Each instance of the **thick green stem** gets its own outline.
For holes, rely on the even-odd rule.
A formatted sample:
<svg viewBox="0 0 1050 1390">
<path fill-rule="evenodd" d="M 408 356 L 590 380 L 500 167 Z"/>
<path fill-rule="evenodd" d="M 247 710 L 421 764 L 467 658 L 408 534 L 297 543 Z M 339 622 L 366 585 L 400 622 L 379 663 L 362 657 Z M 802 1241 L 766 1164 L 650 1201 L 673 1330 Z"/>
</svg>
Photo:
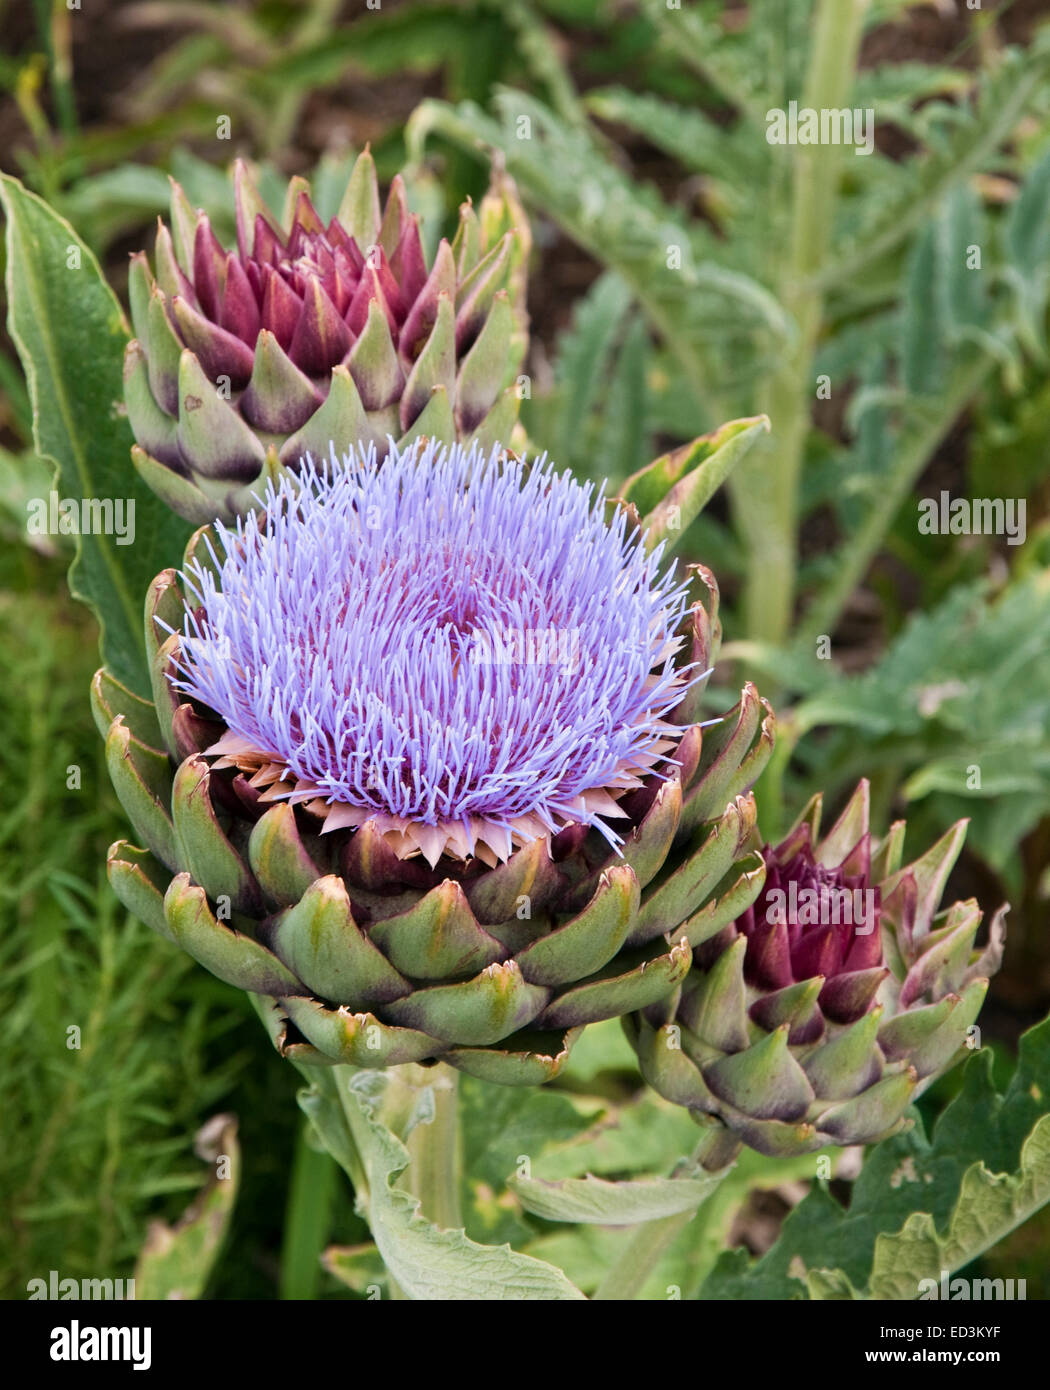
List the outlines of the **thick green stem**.
<svg viewBox="0 0 1050 1390">
<path fill-rule="evenodd" d="M 313 1148 L 309 1136 L 309 1121 L 301 1126 L 292 1173 L 281 1254 L 280 1295 L 282 1300 L 311 1300 L 317 1297 L 321 1272 L 320 1257 L 330 1237 L 332 1212 L 336 1195 L 339 1170 L 330 1153 Z"/>
<path fill-rule="evenodd" d="M 398 1184 L 420 1198 L 420 1213 L 440 1228 L 455 1229 L 462 1226 L 460 1206 L 461 1151 L 458 1117 L 458 1072 L 443 1063 L 427 1068 L 410 1064 L 390 1069 L 391 1085 L 383 1107 L 385 1121 L 402 1132 L 407 1123 L 412 1125 L 404 1139 L 411 1161 Z M 416 1113 L 425 1087 L 432 1087 L 433 1111 L 430 1120 L 421 1120 Z M 390 1296 L 395 1301 L 408 1301 L 408 1296 L 391 1276 L 389 1282 Z"/>
<path fill-rule="evenodd" d="M 814 398 L 813 357 L 823 311 L 823 297 L 813 282 L 831 243 L 843 150 L 838 146 L 800 145 L 792 148 L 794 158 L 791 232 L 787 257 L 778 276 L 780 301 L 796 324 L 796 335 L 769 382 L 761 408 L 772 420 L 771 440 L 760 443 L 737 471 L 731 487 L 737 521 L 750 555 L 745 600 L 747 634 L 754 639 L 782 643 L 791 625 L 796 582 L 799 480 Z M 846 106 L 853 81 L 867 0 L 820 0 L 802 106 L 820 111 Z"/>
<path fill-rule="evenodd" d="M 636 1299 L 652 1271 L 677 1237 L 697 1215 L 701 1205 L 639 1225 L 593 1296 L 597 1301 L 623 1301 Z M 681 1162 L 673 1176 L 690 1177 L 701 1171 L 718 1179 L 729 1172 L 741 1147 L 740 1143 L 719 1120 L 704 1121 L 702 1135 L 691 1157 Z"/>
<path fill-rule="evenodd" d="M 695 1218 L 696 1210 L 689 1210 L 639 1225 L 615 1264 L 594 1294 L 593 1299 L 599 1301 L 624 1301 L 636 1299 L 651 1272 L 678 1235 Z"/>
<path fill-rule="evenodd" d="M 430 1123 L 417 1123 L 405 1140 L 412 1162 L 404 1175 L 404 1185 L 421 1200 L 421 1213 L 440 1228 L 457 1229 L 462 1227 L 460 1196 L 461 1151 L 458 1117 L 458 1072 L 444 1063 L 428 1068 L 412 1067 L 412 1071 L 421 1073 L 421 1083 L 433 1087 L 434 1113 Z"/>
<path fill-rule="evenodd" d="M 460 1189 L 462 1164 L 458 1109 L 458 1072 L 443 1063 L 428 1067 L 411 1064 L 387 1068 L 377 1119 L 405 1144 L 411 1159 L 397 1185 L 419 1198 L 421 1214 L 439 1228 L 461 1229 Z M 333 1068 L 350 1144 L 343 1143 L 341 1154 L 332 1148 L 332 1136 L 322 1135 L 327 1146 L 351 1173 L 363 1213 L 370 1222 L 367 1159 L 370 1148 L 368 1122 L 350 1083 L 356 1069 L 350 1067 Z M 391 1276 L 389 1284 L 391 1298 L 398 1301 L 408 1297 Z"/>
</svg>

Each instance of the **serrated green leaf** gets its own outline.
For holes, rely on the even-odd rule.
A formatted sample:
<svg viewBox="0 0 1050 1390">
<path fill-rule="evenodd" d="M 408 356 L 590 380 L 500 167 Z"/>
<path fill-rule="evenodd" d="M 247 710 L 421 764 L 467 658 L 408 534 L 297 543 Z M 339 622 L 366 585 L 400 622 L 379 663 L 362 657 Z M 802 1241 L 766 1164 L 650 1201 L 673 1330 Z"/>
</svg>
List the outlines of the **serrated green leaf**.
<svg viewBox="0 0 1050 1390">
<path fill-rule="evenodd" d="M 929 1141 L 920 1125 L 870 1149 L 846 1209 L 820 1184 L 785 1220 L 778 1242 L 757 1262 L 735 1251 L 721 1258 L 700 1292 L 703 1298 L 801 1298 L 832 1289 L 840 1297 L 846 1281 L 863 1297 L 919 1298 L 918 1278 L 937 1277 L 941 1269 L 957 1270 L 1007 1234 L 1050 1198 L 1050 1018 L 1022 1036 L 1017 1066 L 1004 1094 L 997 1094 L 992 1082 L 991 1054 L 986 1048 L 968 1061 L 960 1090 L 941 1115 Z M 807 1290 L 806 1280 L 813 1271 L 821 1273 L 817 1283 Z"/>
<path fill-rule="evenodd" d="M 1023 52 L 1008 50 L 1003 61 L 982 79 L 975 106 L 963 108 L 953 107 L 951 132 L 933 142 L 925 157 L 912 159 L 898 168 L 892 193 L 868 204 L 866 220 L 852 235 L 853 244 L 839 260 L 829 265 L 819 277 L 823 285 L 842 284 L 855 275 L 865 273 L 872 264 L 903 243 L 920 226 L 945 195 L 991 161 L 1045 81 L 1050 64 L 1050 48 L 1044 41 Z"/>
<path fill-rule="evenodd" d="M 806 1281 L 811 1300 L 851 1301 L 859 1297 L 847 1277 L 840 1271 L 817 1270 L 809 1272 Z"/>
<path fill-rule="evenodd" d="M 7 219 L 7 289 L 10 331 L 21 358 L 32 398 L 37 452 L 57 466 L 56 489 L 60 498 L 124 500 L 134 504 L 134 544 L 119 545 L 117 535 L 81 535 L 69 578 L 72 593 L 93 608 L 102 629 L 101 650 L 106 665 L 120 681 L 141 695 L 150 693 L 142 636 L 142 595 L 157 572 L 180 556 L 190 529 L 144 487 L 130 463 L 131 432 L 123 410 L 122 359 L 128 333 L 120 307 L 102 277 L 96 260 L 68 223 L 11 176 L 0 176 L 0 196 Z"/>
<path fill-rule="evenodd" d="M 801 732 L 822 728 L 822 779 L 826 788 L 843 787 L 870 768 L 872 738 L 878 740 L 878 759 L 893 763 L 906 799 L 921 802 L 928 818 L 942 829 L 963 815 L 975 820 L 970 843 L 1005 880 L 1011 896 L 1021 891 L 1017 844 L 1040 820 L 1050 802 L 1050 576 L 1036 566 L 993 596 L 987 583 L 956 584 L 940 605 L 912 616 L 878 661 L 861 676 L 843 676 L 829 661 L 814 661 L 800 650 L 797 661 L 769 660 L 761 649 L 753 655 L 796 690 L 807 692 L 792 714 Z M 847 734 L 850 729 L 865 735 L 863 743 Z M 752 655 L 750 644 L 740 654 Z"/>
<path fill-rule="evenodd" d="M 609 87 L 588 92 L 586 98 L 587 108 L 600 118 L 628 127 L 682 163 L 685 168 L 716 177 L 734 185 L 742 173 L 741 159 L 748 160 L 754 169 L 763 153 L 768 157 L 768 146 L 763 142 L 754 142 L 749 131 L 746 139 L 734 138 L 733 133 L 711 119 L 702 111 L 677 104 L 648 92 L 635 92 L 623 87 Z"/>
<path fill-rule="evenodd" d="M 556 1182 L 513 1176 L 508 1185 L 530 1213 L 550 1221 L 578 1222 L 617 1226 L 636 1224 L 696 1210 L 716 1189 L 723 1174 L 699 1177 L 663 1178 L 657 1177 L 613 1183 L 590 1174 L 581 1179 L 566 1179 Z"/>
<path fill-rule="evenodd" d="M 929 1212 L 912 1213 L 899 1233 L 878 1235 L 867 1296 L 877 1299 L 911 1299 L 917 1297 L 924 1279 L 939 1283 L 941 1270 L 955 1271 L 962 1268 L 1050 1201 L 1050 1114 L 1041 1117 L 1022 1147 L 1019 1168 L 1015 1173 L 991 1173 L 982 1161 L 974 1164 L 964 1174 L 957 1202 L 951 1214 L 946 1232 L 941 1237 Z"/>
<path fill-rule="evenodd" d="M 778 1161 L 745 1149 L 728 1173 L 653 1268 L 638 1295 L 642 1300 L 691 1299 L 721 1253 L 733 1223 L 753 1192 L 770 1190 L 813 1177 L 819 1160 L 826 1156 L 834 1167 L 842 1151 L 827 1151 Z M 555 1264 L 588 1294 L 595 1291 L 622 1256 L 634 1233 L 630 1227 L 581 1225 L 559 1228 L 524 1247 L 528 1252 Z M 682 1133 L 680 1149 L 671 1133 L 662 1134 L 663 1154 L 656 1161 L 666 1163 L 670 1155 L 684 1152 L 696 1142 L 696 1126 L 690 1122 L 688 1133 Z M 643 1109 L 652 1122 L 651 1110 L 643 1104 Z"/>
<path fill-rule="evenodd" d="M 543 85 L 555 110 L 570 123 L 585 124 L 586 117 L 558 43 L 554 36 L 537 15 L 533 6 L 521 0 L 501 0 L 498 8 L 513 32 L 522 62 Z"/>
<path fill-rule="evenodd" d="M 719 21 L 718 8 L 692 6 L 669 8 L 665 0 L 642 0 L 643 11 L 673 52 L 692 68 L 738 111 L 760 125 L 765 109 L 775 95 L 769 88 L 768 63 L 759 62 L 747 35 L 730 36 Z M 761 42 L 770 35 L 769 16 L 767 11 L 765 24 L 756 23 Z M 782 32 L 783 10 L 782 6 L 776 11 L 777 31 Z"/>
<path fill-rule="evenodd" d="M 761 333 L 778 344 L 790 338 L 794 330 L 780 303 L 756 277 L 722 262 L 720 246 L 702 222 L 690 223 L 651 186 L 634 183 L 583 129 L 566 126 L 555 114 L 525 93 L 501 91 L 494 100 L 501 119 L 494 119 L 469 102 L 453 108 L 431 100 L 421 104 L 410 121 L 405 135 L 413 155 L 421 158 L 428 135 L 441 134 L 466 149 L 477 151 L 479 141 L 503 151 L 507 166 L 526 199 L 556 221 L 581 246 L 621 276 L 657 331 L 690 371 L 693 390 L 703 398 L 724 367 L 715 349 L 724 335 L 742 338 Z M 519 138 L 522 121 L 529 121 L 529 138 Z"/>
<path fill-rule="evenodd" d="M 585 1173 L 621 1175 L 666 1169 L 671 1161 L 691 1153 L 697 1142 L 696 1126 L 685 1108 L 674 1106 L 652 1093 L 644 1091 L 638 1099 L 618 1106 L 611 1114 L 600 1113 L 592 1125 L 568 1140 L 553 1144 L 532 1163 L 532 1175 L 552 1181 L 581 1176 Z"/>
<path fill-rule="evenodd" d="M 852 95 L 852 104 L 859 109 L 876 108 L 881 121 L 892 122 L 907 129 L 916 105 L 934 96 L 960 95 L 967 92 L 972 84 L 971 74 L 948 67 L 911 61 L 896 63 L 886 63 L 858 72 Z"/>
<path fill-rule="evenodd" d="M 420 1214 L 418 1197 L 392 1185 L 411 1160 L 404 1144 L 378 1117 L 378 1108 L 390 1080 L 385 1073 L 360 1073 L 342 1065 L 314 1082 L 317 1094 L 334 1083 L 349 1136 L 366 1178 L 357 1177 L 357 1195 L 388 1273 L 408 1298 L 418 1300 L 471 1301 L 502 1299 L 519 1301 L 583 1299 L 584 1295 L 555 1267 L 512 1250 L 509 1245 L 482 1245 L 470 1239 L 463 1230 L 440 1229 Z"/>
<path fill-rule="evenodd" d="M 914 734 L 937 723 L 953 733 L 955 747 L 962 736 L 972 745 L 979 738 L 991 745 L 1017 741 L 1024 730 L 1044 746 L 1050 706 L 1050 651 L 1046 642 L 1050 626 L 1050 575 L 1040 572 L 1022 578 L 991 600 L 986 582 L 956 587 L 935 610 L 916 613 L 875 666 L 859 677 L 845 677 L 827 668 L 825 687 L 798 705 L 795 714 L 804 729 L 821 724 L 844 724 L 874 734 Z"/>
</svg>

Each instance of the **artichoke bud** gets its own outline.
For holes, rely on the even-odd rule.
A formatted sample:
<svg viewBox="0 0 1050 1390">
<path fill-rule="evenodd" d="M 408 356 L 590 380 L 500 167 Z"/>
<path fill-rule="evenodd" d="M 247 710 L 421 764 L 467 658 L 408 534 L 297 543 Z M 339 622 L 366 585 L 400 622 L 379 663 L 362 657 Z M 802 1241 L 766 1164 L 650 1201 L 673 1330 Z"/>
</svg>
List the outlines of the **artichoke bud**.
<svg viewBox="0 0 1050 1390">
<path fill-rule="evenodd" d="M 984 950 L 974 949 L 982 912 L 970 901 L 938 911 L 943 888 L 964 841 L 965 821 L 953 827 L 920 860 L 899 869 L 904 826 L 896 824 L 880 845 L 873 845 L 869 830 L 869 784 L 862 780 L 833 829 L 819 839 L 821 797 L 815 797 L 784 842 L 761 850 L 765 878 L 761 890 L 739 915 L 694 945 L 692 966 L 674 1001 L 674 1012 L 639 1011 L 623 1022 L 647 1080 L 670 1101 L 689 1107 L 705 1125 L 716 1119 L 740 1142 L 768 1155 L 797 1155 L 820 1147 L 874 1142 L 904 1127 L 907 1107 L 936 1077 L 966 1054 L 977 1012 L 1002 955 L 1005 907 L 992 920 Z"/>
<path fill-rule="evenodd" d="M 177 513 L 197 524 L 232 519 L 255 506 L 269 476 L 298 468 L 304 454 L 326 455 L 334 439 L 374 444 L 382 459 L 391 437 L 403 445 L 424 434 L 451 441 L 491 443 L 512 437 L 519 401 L 514 382 L 527 345 L 525 277 L 530 235 L 512 181 L 498 170 L 479 216 L 466 204 L 454 244 L 442 239 L 430 264 L 400 174 L 381 206 L 374 162 L 367 149 L 355 163 L 339 212 L 326 225 L 315 210 L 306 179 L 291 180 L 280 220 L 264 203 L 247 166 L 238 160 L 232 177 L 238 244 L 229 251 L 220 244 L 205 213 L 194 211 L 178 184 L 172 184 L 171 227 L 159 224 L 152 271 L 143 252 L 132 257 L 129 288 L 134 333 L 125 360 L 125 398 L 136 444 L 132 462 L 146 481 Z"/>
</svg>

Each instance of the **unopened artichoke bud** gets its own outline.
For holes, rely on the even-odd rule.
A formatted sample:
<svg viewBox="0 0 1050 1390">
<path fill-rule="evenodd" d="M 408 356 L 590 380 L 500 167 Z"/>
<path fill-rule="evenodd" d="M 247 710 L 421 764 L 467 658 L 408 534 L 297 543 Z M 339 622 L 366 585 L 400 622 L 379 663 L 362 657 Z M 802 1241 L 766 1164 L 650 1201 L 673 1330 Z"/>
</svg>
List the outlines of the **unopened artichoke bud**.
<svg viewBox="0 0 1050 1390">
<path fill-rule="evenodd" d="M 690 606 L 689 583 L 647 546 L 626 512 L 549 464 L 429 442 L 378 460 L 374 450 L 271 483 L 264 507 L 230 527 L 203 528 L 191 542 L 181 579 L 168 570 L 151 585 L 146 614 L 155 703 L 142 702 L 100 672 L 93 691 L 113 781 L 143 849 L 120 842 L 110 850 L 109 878 L 125 905 L 224 980 L 263 997 L 275 1046 L 298 1060 L 375 1067 L 441 1058 L 476 1076 L 512 1084 L 541 1083 L 559 1071 L 581 1026 L 650 1006 L 676 989 L 690 966 L 692 944 L 736 919 L 762 884 L 750 788 L 772 750 L 772 717 L 751 686 L 724 718 L 701 724 L 698 703 L 718 645 L 717 594 L 709 574 L 695 572 L 707 598 Z"/>
<path fill-rule="evenodd" d="M 737 1139 L 766 1155 L 795 1155 L 823 1147 L 874 1142 L 904 1127 L 907 1107 L 931 1082 L 966 1054 L 989 980 L 1002 960 L 1005 907 L 991 921 L 987 946 L 979 952 L 973 945 L 983 915 L 973 900 L 938 911 L 943 888 L 964 841 L 966 822 L 959 822 L 919 859 L 901 869 L 905 823 L 895 823 L 881 844 L 873 845 L 869 829 L 869 789 L 862 780 L 835 827 L 819 840 L 821 798 L 816 796 L 784 843 L 762 851 L 767 873 L 761 894 L 736 921 L 694 944 L 693 966 L 676 997 L 624 1021 L 646 1079 L 665 1097 L 690 1108 L 697 1117 L 717 1117 Z"/>
<path fill-rule="evenodd" d="M 373 443 L 382 458 L 389 438 L 405 443 L 421 436 L 486 445 L 512 437 L 520 398 L 515 376 L 526 349 L 525 274 L 528 232 L 511 180 L 500 171 L 479 215 L 466 202 L 454 241 L 441 240 L 429 266 L 401 176 L 394 179 L 385 208 L 381 206 L 373 158 L 367 150 L 357 159 L 338 214 L 325 225 L 312 204 L 308 182 L 298 177 L 289 185 L 283 221 L 266 207 L 242 161 L 233 169 L 238 247 L 228 252 L 219 242 L 205 213 L 193 211 L 179 185 L 173 184 L 170 228 L 158 225 L 153 272 L 143 252 L 131 258 L 130 293 L 134 332 L 125 360 L 125 398 L 136 443 L 132 459 L 145 480 L 176 512 L 196 524 L 233 519 L 250 508 L 268 479 L 298 468 L 306 453 L 325 458 L 334 439 Z"/>
</svg>

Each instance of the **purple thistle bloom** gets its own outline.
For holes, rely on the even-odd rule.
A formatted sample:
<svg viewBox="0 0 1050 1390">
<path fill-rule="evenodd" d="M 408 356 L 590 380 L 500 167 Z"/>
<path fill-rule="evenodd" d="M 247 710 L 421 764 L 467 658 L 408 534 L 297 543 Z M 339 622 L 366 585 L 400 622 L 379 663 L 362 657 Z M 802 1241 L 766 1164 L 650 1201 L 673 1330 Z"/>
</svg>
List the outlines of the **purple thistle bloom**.
<svg viewBox="0 0 1050 1390">
<path fill-rule="evenodd" d="M 267 797 L 307 801 L 331 829 L 374 821 L 402 856 L 422 852 L 433 865 L 442 852 L 503 860 L 513 847 L 576 823 L 596 826 L 614 845 L 619 840 L 605 818 L 625 815 L 615 800 L 668 758 L 680 729 L 667 721 L 691 678 L 673 664 L 687 593 L 658 549 L 649 554 L 621 509 L 607 521 L 604 491 L 559 473 L 545 458 L 533 463 L 428 443 L 393 452 L 379 468 L 374 450 L 319 470 L 308 459 L 298 477 L 269 485 L 262 510 L 229 528 L 217 523 L 216 569 L 193 565 L 185 578 L 202 609 L 186 617 L 176 688 L 218 713 L 231 731 L 211 750 L 255 774 Z"/>
</svg>

